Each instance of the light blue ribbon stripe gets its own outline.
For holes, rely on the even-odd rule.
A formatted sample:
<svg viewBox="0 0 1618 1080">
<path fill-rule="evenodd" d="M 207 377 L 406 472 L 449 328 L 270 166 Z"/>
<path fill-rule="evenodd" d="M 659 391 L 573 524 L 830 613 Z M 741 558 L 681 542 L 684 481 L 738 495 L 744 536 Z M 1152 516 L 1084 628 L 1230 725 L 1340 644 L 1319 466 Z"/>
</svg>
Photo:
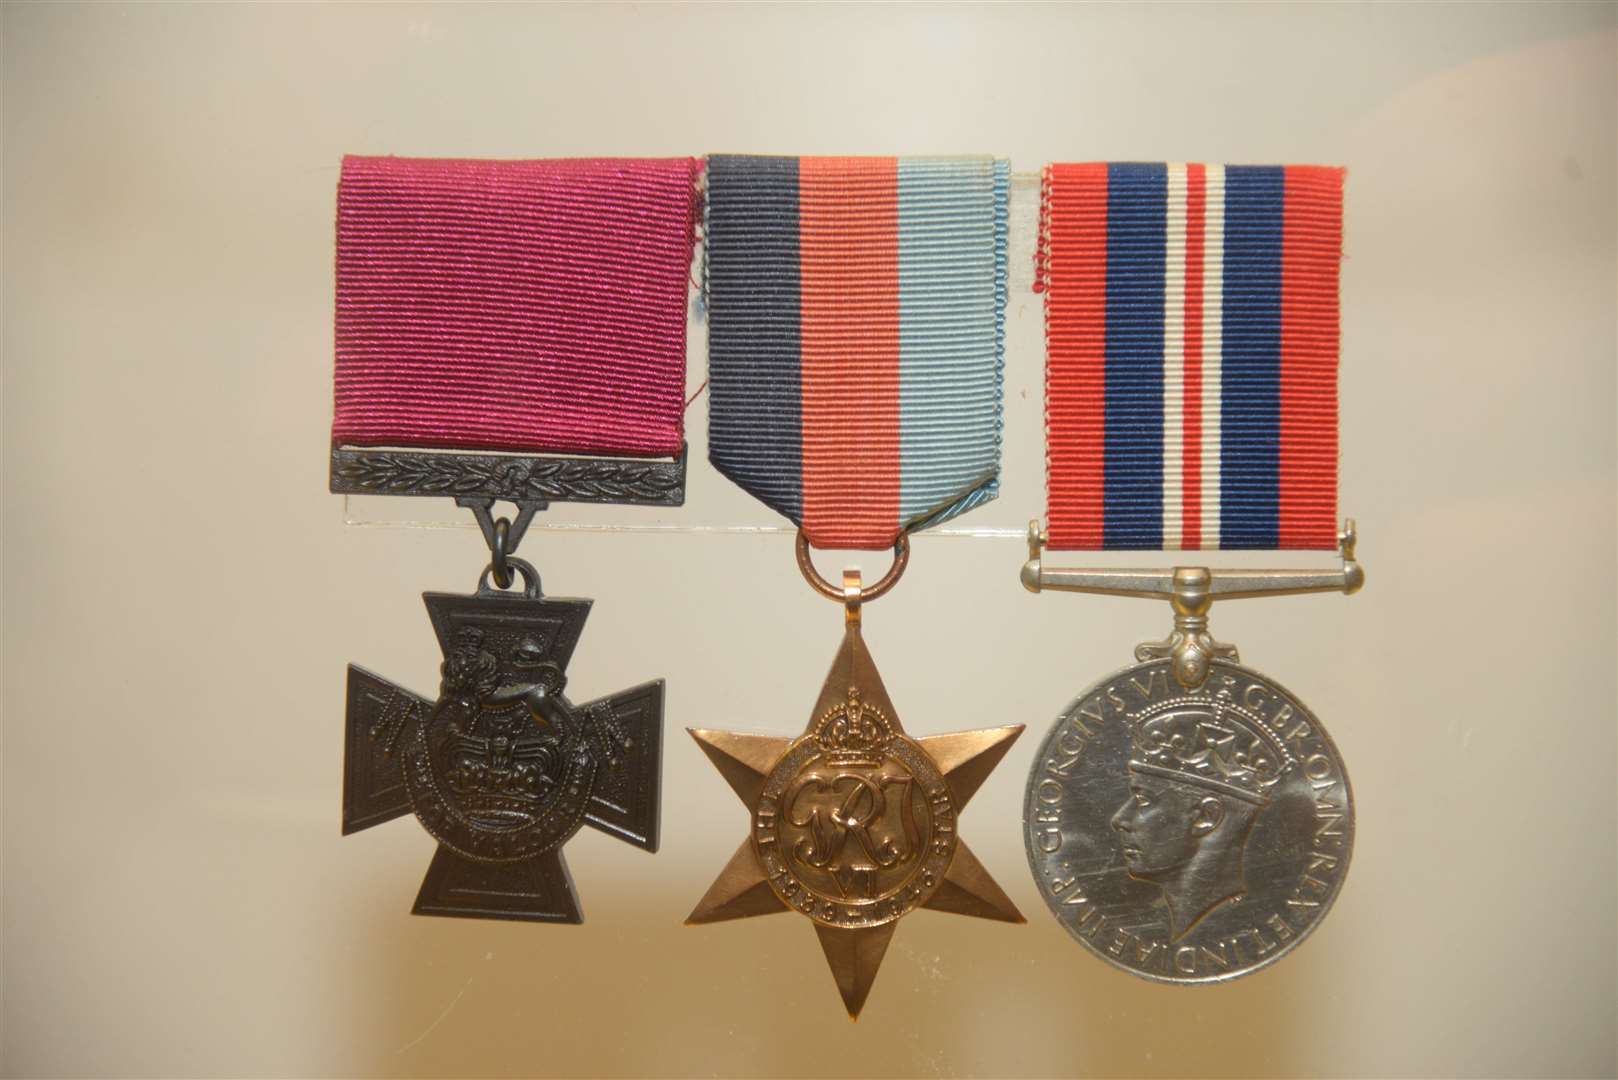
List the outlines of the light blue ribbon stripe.
<svg viewBox="0 0 1618 1080">
<path fill-rule="evenodd" d="M 900 455 L 900 517 L 908 523 L 922 517 L 933 525 L 993 498 L 997 488 L 1001 427 L 1006 228 L 1009 173 L 1007 163 L 984 157 L 963 158 L 903 158 L 899 159 Z"/>
</svg>

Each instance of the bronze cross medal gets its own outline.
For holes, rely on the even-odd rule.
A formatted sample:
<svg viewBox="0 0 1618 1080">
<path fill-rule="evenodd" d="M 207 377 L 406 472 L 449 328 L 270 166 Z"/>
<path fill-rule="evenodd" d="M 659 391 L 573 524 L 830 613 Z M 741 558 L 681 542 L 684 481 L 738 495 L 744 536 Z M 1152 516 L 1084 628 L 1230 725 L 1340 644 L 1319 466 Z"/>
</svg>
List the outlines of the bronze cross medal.
<svg viewBox="0 0 1618 1080">
<path fill-rule="evenodd" d="M 906 734 L 860 634 L 858 599 L 850 599 L 844 637 L 803 735 L 795 739 L 714 730 L 689 731 L 750 811 L 750 832 L 686 922 L 700 924 L 794 910 L 811 919 L 851 1019 L 860 1013 L 900 917 L 921 908 L 1018 923 L 1023 917 L 958 835 L 958 815 L 1021 732 L 1021 725 L 914 738 Z M 844 575 L 850 598 L 859 596 L 858 574 Z"/>
<path fill-rule="evenodd" d="M 543 597 L 531 566 L 517 559 L 508 560 L 526 579 L 521 594 L 487 588 L 487 572 L 475 595 L 428 593 L 423 596 L 445 658 L 438 698 L 431 702 L 356 666 L 348 668 L 343 834 L 356 832 L 411 812 L 440 843 L 412 910 L 419 914 L 579 923 L 582 915 L 560 849 L 585 824 L 649 851 L 657 850 L 663 685 L 660 679 L 578 707 L 563 694 L 566 670 L 592 601 Z"/>
</svg>

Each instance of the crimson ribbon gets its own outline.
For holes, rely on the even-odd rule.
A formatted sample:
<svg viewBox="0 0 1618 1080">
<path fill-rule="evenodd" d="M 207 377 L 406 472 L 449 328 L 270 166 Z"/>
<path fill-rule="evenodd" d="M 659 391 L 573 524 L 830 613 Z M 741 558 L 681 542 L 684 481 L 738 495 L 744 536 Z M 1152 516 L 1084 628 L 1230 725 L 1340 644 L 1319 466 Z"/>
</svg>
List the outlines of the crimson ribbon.
<svg viewBox="0 0 1618 1080">
<path fill-rule="evenodd" d="M 343 162 L 337 203 L 336 338 L 334 445 L 654 456 L 675 455 L 682 447 L 688 287 L 699 203 L 700 162 L 693 158 L 490 161 L 347 156 Z"/>
</svg>

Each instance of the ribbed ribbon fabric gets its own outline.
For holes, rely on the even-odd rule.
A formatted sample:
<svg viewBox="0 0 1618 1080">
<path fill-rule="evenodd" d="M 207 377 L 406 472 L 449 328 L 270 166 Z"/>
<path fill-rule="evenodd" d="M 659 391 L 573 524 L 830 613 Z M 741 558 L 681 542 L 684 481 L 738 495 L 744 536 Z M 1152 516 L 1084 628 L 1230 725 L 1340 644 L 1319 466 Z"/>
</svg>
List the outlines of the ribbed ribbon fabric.
<svg viewBox="0 0 1618 1080">
<path fill-rule="evenodd" d="M 814 546 L 875 550 L 893 545 L 902 532 L 935 525 L 994 497 L 998 489 L 1006 268 L 1008 166 L 990 157 L 876 158 L 713 156 L 707 162 L 706 287 L 709 324 L 710 459 L 720 472 L 801 527 Z"/>
<path fill-rule="evenodd" d="M 1329 167 L 1095 163 L 1049 165 L 1044 174 L 1036 286 L 1045 292 L 1047 349 L 1048 537 L 1056 549 L 1331 549 L 1337 542 L 1339 304 L 1343 170 Z"/>
<path fill-rule="evenodd" d="M 446 160 L 348 156 L 343 162 L 337 202 L 335 445 L 656 456 L 676 454 L 682 446 L 687 303 L 697 215 L 700 162 L 691 158 L 527 161 Z"/>
</svg>

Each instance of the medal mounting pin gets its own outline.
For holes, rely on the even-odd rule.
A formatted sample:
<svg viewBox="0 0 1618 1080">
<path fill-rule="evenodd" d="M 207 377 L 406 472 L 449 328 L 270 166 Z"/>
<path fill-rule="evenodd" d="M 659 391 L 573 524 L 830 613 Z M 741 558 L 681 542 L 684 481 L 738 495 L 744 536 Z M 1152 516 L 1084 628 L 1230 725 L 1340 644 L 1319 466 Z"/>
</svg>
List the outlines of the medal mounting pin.
<svg viewBox="0 0 1618 1080">
<path fill-rule="evenodd" d="M 1208 630 L 1208 613 L 1214 601 L 1327 592 L 1356 593 L 1364 585 L 1365 573 L 1355 557 L 1357 535 L 1354 520 L 1348 519 L 1337 537 L 1341 566 L 1330 570 L 1246 570 L 1184 566 L 1171 569 L 1097 569 L 1045 567 L 1041 556 L 1046 539 L 1038 521 L 1030 521 L 1028 532 L 1029 557 L 1021 569 L 1021 583 L 1032 593 L 1050 590 L 1168 600 L 1174 609 L 1174 630 L 1166 640 L 1139 644 L 1134 652 L 1138 661 L 1172 657 L 1175 678 L 1186 689 L 1198 689 L 1208 677 L 1211 660 L 1216 658 L 1239 662 L 1236 646 L 1216 641 Z"/>
</svg>

